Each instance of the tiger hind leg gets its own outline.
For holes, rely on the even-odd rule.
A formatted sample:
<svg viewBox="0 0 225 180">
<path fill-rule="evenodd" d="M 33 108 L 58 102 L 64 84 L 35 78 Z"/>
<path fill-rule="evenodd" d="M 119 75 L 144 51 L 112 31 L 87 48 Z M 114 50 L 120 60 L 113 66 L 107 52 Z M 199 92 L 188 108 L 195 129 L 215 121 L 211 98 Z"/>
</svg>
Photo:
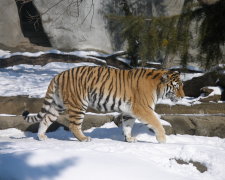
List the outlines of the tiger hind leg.
<svg viewBox="0 0 225 180">
<path fill-rule="evenodd" d="M 68 110 L 69 116 L 69 128 L 70 130 L 77 139 L 82 142 L 86 142 L 91 141 L 91 138 L 87 136 L 84 135 L 82 131 L 82 125 L 84 117 L 86 110 L 85 108 L 85 110 L 81 110 L 82 108 L 77 108 L 76 107 L 76 111 L 70 109 Z M 79 109 L 79 111 L 77 111 L 77 109 Z"/>
<path fill-rule="evenodd" d="M 53 105 L 48 111 L 49 112 L 45 112 L 45 114 L 42 120 L 39 125 L 38 134 L 38 139 L 41 140 L 46 140 L 47 138 L 47 136 L 45 134 L 48 128 L 53 122 L 57 120 L 57 118 L 59 115 L 59 113 Z"/>
<path fill-rule="evenodd" d="M 131 142 L 135 142 L 137 141 L 135 137 L 132 137 L 131 133 L 135 120 L 135 118 L 131 116 L 127 115 L 123 115 L 122 118 L 122 125 L 123 133 L 125 137 L 125 141 L 128 142 L 133 143 Z"/>
</svg>

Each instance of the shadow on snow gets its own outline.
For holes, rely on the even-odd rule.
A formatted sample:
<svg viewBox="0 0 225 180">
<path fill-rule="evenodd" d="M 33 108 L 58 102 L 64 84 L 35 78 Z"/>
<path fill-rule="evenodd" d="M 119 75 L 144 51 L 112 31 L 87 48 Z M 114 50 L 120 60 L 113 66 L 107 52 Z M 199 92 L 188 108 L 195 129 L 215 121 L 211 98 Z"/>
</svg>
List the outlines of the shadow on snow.
<svg viewBox="0 0 225 180">
<path fill-rule="evenodd" d="M 64 159 L 58 162 L 54 162 L 54 164 L 36 165 L 29 164 L 29 159 L 32 154 L 33 153 L 0 153 L 0 179 L 9 180 L 26 180 L 30 179 L 34 180 L 38 180 L 42 178 L 51 179 L 55 177 L 59 176 L 59 174 L 67 168 L 73 166 L 77 163 L 77 158 L 70 158 Z M 7 142 L 0 142 L 1 151 L 1 149 L 10 149 L 10 147 L 11 143 Z M 45 161 L 45 159 L 42 160 Z"/>
</svg>

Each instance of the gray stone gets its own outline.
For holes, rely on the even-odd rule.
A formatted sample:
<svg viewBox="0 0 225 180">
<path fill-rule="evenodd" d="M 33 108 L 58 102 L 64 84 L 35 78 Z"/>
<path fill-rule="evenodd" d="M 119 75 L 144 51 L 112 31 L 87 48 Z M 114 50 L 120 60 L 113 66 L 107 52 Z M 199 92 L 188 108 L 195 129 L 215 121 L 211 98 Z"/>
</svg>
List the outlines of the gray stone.
<svg viewBox="0 0 225 180">
<path fill-rule="evenodd" d="M 204 136 L 210 136 L 208 137 L 217 136 L 223 138 L 225 138 L 225 115 L 206 115 L 202 116 L 190 115 L 186 116 L 182 115 L 164 115 L 160 118 L 169 122 L 172 126 L 174 134 L 186 134 Z"/>
<path fill-rule="evenodd" d="M 218 73 L 214 71 L 215 72 L 210 72 L 205 74 L 202 76 L 196 77 L 190 80 L 184 82 L 184 91 L 186 96 L 192 97 L 196 97 L 200 96 L 201 92 L 201 88 L 205 87 L 206 86 L 217 86 Z"/>
<path fill-rule="evenodd" d="M 24 120 L 22 116 L 0 116 L 0 129 L 15 128 L 19 129 L 23 131 L 27 131 L 36 132 L 38 131 L 39 123 L 28 123 Z M 103 125 L 108 122 L 110 122 L 114 120 L 114 116 L 108 115 L 102 116 L 104 115 L 85 115 L 85 116 L 82 128 L 84 130 L 89 129 L 92 127 L 98 127 Z M 68 129 L 68 125 L 69 123 L 67 119 L 67 116 L 63 115 L 61 115 L 56 122 L 55 122 L 49 127 L 48 131 L 53 131 L 60 127 L 61 126 L 67 129 Z"/>
<path fill-rule="evenodd" d="M 118 24 L 117 26 L 111 24 L 110 18 L 105 17 L 111 14 L 123 15 L 124 14 L 120 0 L 96 0 L 92 1 L 90 0 L 76 1 L 66 0 L 62 1 L 48 0 L 33 0 L 33 3 L 41 16 L 43 27 L 51 43 L 54 48 L 71 50 L 74 49 L 95 49 L 110 52 L 123 49 L 124 46 L 119 35 L 121 28 Z M 181 11 L 184 1 L 172 0 L 165 0 L 161 1 L 155 0 L 142 0 L 138 1 L 130 0 L 132 1 L 127 1 L 133 13 L 136 14 L 149 16 L 154 15 L 163 16 L 161 15 L 169 16 L 179 14 Z"/>
<path fill-rule="evenodd" d="M 26 41 L 22 33 L 20 25 L 20 20 L 18 14 L 18 12 L 15 0 L 1 0 L 0 3 L 0 45 L 11 47 L 14 47 L 20 44 L 21 42 Z"/>
<path fill-rule="evenodd" d="M 75 49 L 96 49 L 106 51 L 111 51 L 112 47 L 110 41 L 110 36 L 106 29 L 103 15 L 98 12 L 102 9 L 102 0 L 97 0 L 93 1 L 78 1 L 78 8 L 76 3 L 71 4 L 70 0 L 61 1 L 49 0 L 33 0 L 34 4 L 41 15 L 43 27 L 51 43 L 54 48 L 70 50 Z"/>
</svg>

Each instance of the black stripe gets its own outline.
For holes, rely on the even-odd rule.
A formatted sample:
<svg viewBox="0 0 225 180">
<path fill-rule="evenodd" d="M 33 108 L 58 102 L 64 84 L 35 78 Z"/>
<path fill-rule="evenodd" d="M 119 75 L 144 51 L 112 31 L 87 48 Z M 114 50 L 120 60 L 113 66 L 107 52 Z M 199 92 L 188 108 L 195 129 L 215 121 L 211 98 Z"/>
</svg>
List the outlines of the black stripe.
<svg viewBox="0 0 225 180">
<path fill-rule="evenodd" d="M 135 78 L 140 69 L 136 69 L 135 74 L 134 72 L 134 76 Z"/>
<path fill-rule="evenodd" d="M 51 123 L 55 122 L 55 121 L 49 118 L 49 120 Z"/>
<path fill-rule="evenodd" d="M 75 111 L 70 109 L 70 111 L 77 114 L 81 114 L 84 115 L 85 113 L 81 111 Z"/>
<path fill-rule="evenodd" d="M 105 101 L 103 105 L 103 106 L 106 112 L 107 111 L 108 111 L 106 106 L 108 102 L 111 95 L 112 89 L 114 88 L 111 88 L 107 97 L 105 100 Z M 111 82 L 111 84 L 112 84 L 112 83 Z"/>
<path fill-rule="evenodd" d="M 155 71 L 154 68 L 151 72 L 147 73 L 146 77 L 147 77 L 151 76 L 154 72 Z"/>
<path fill-rule="evenodd" d="M 146 71 L 146 69 L 143 69 L 142 79 L 145 75 Z"/>
<path fill-rule="evenodd" d="M 93 97 L 93 105 L 94 105 L 97 97 L 97 93 L 95 93 Z"/>
<path fill-rule="evenodd" d="M 116 88 L 113 98 L 113 103 L 111 107 L 111 110 L 114 110 L 116 98 L 117 90 Z"/>
<path fill-rule="evenodd" d="M 51 105 L 51 103 L 50 103 L 46 100 L 44 100 L 44 104 L 47 105 Z"/>
<path fill-rule="evenodd" d="M 139 80 L 142 74 L 143 70 L 142 68 L 137 79 L 137 82 L 139 82 Z"/>
<path fill-rule="evenodd" d="M 121 89 L 122 84 L 120 83 L 122 83 L 121 78 L 121 71 L 119 71 L 119 89 L 120 91 L 119 91 L 121 95 Z"/>
<path fill-rule="evenodd" d="M 161 73 L 156 73 L 152 78 L 152 79 L 156 79 L 160 74 Z"/>
<path fill-rule="evenodd" d="M 121 100 L 121 98 L 120 98 L 118 103 L 118 107 L 119 111 L 121 111 L 120 107 L 122 103 Z"/>
<path fill-rule="evenodd" d="M 103 70 L 104 69 L 99 67 L 98 70 L 98 76 L 96 82 L 96 84 L 99 80 L 101 75 L 102 75 Z"/>
<path fill-rule="evenodd" d="M 45 108 L 41 108 L 41 112 L 44 113 L 46 113 L 47 112 Z"/>
<path fill-rule="evenodd" d="M 37 118 L 42 119 L 44 117 L 41 117 L 41 116 L 38 112 L 37 117 Z"/>
<path fill-rule="evenodd" d="M 77 120 L 83 120 L 83 117 L 81 117 L 77 115 L 69 115 L 69 118 L 73 118 Z"/>
</svg>

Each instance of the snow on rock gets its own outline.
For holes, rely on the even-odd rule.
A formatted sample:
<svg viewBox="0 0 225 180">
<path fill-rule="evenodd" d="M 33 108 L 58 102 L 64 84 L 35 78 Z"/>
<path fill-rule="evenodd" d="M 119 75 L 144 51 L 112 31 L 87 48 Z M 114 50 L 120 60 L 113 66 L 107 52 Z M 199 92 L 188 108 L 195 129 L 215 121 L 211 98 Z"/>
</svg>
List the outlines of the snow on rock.
<svg viewBox="0 0 225 180">
<path fill-rule="evenodd" d="M 207 86 L 207 88 L 213 90 L 208 96 L 219 95 L 221 95 L 223 90 L 222 88 L 218 86 L 219 87 L 211 86 Z"/>
<path fill-rule="evenodd" d="M 61 128 L 54 132 L 47 133 L 49 139 L 45 141 L 40 141 L 36 140 L 36 134 L 25 132 L 25 133 L 15 129 L 0 130 L 0 179 L 31 180 L 49 179 L 47 180 L 75 179 L 90 180 L 88 179 L 106 180 L 124 179 L 135 180 L 139 179 L 144 180 L 154 179 L 163 180 L 191 180 L 199 179 L 210 180 L 222 180 L 225 175 L 224 167 L 225 157 L 225 139 L 213 137 L 207 137 L 184 135 L 173 135 L 167 136 L 167 144 L 158 144 L 153 133 L 149 132 L 148 128 L 142 124 L 136 123 L 133 130 L 133 134 L 136 135 L 139 142 L 135 143 L 127 143 L 123 141 L 122 129 L 117 127 L 114 123 L 108 123 L 99 128 L 92 128 L 86 131 L 86 135 L 91 136 L 92 142 L 79 142 L 73 137 L 71 132 L 66 131 Z M 202 174 L 191 164 L 179 164 L 174 160 L 175 158 L 187 161 L 191 160 L 198 161 L 207 166 L 208 170 Z"/>
<path fill-rule="evenodd" d="M 59 50 L 53 49 L 52 50 L 44 51 L 35 52 L 31 53 L 32 52 L 20 52 L 10 53 L 10 51 L 6 51 L 0 50 L 0 59 L 10 58 L 10 57 L 18 55 L 26 56 L 31 57 L 37 57 L 44 54 L 48 54 L 50 53 L 57 54 L 70 55 L 74 55 L 82 57 L 89 56 L 105 56 L 105 54 L 96 52 L 97 51 L 80 51 L 64 52 Z"/>
<path fill-rule="evenodd" d="M 199 77 L 205 74 L 203 73 L 181 73 L 181 75 L 180 76 L 182 81 L 187 81 L 192 79 L 196 77 Z"/>
</svg>

